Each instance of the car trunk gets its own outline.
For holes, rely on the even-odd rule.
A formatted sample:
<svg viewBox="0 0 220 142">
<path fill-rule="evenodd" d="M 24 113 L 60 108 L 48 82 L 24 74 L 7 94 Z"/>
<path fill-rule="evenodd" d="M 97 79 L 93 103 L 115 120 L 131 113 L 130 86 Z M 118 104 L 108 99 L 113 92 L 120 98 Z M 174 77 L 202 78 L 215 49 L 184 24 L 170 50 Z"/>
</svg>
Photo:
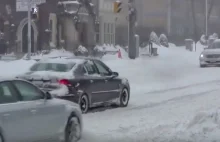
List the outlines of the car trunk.
<svg viewBox="0 0 220 142">
<path fill-rule="evenodd" d="M 40 72 L 29 72 L 21 76 L 16 77 L 22 79 L 23 79 L 28 81 L 32 83 L 44 91 L 51 91 L 57 89 L 59 89 L 60 85 L 58 82 L 60 78 L 58 76 L 54 75 L 50 72 L 38 73 Z"/>
</svg>

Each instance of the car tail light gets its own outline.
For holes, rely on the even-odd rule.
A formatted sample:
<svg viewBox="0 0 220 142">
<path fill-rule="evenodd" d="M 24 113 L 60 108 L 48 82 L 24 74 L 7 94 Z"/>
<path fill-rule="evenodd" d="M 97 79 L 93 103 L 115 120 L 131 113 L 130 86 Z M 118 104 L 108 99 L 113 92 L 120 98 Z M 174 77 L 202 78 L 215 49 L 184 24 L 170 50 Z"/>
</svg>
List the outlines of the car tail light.
<svg viewBox="0 0 220 142">
<path fill-rule="evenodd" d="M 59 84 L 68 85 L 66 86 L 71 86 L 71 84 L 69 80 L 65 79 L 61 79 L 60 81 L 59 79 Z"/>
</svg>

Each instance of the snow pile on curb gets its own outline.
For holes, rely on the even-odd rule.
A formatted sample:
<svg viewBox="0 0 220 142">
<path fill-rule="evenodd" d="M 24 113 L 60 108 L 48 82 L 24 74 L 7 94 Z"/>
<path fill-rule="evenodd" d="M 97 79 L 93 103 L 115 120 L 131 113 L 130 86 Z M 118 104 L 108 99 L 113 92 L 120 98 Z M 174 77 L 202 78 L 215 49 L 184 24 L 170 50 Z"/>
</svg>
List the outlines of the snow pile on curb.
<svg viewBox="0 0 220 142">
<path fill-rule="evenodd" d="M 17 60 L 8 62 L 0 61 L 1 66 L 5 69 L 1 69 L 0 71 L 0 75 L 4 76 L 5 77 L 13 77 L 18 75 L 21 74 L 25 73 L 35 62 L 36 64 L 36 61 L 32 60 L 31 61 L 25 60 L 24 60 L 20 59 L 22 60 Z"/>
<path fill-rule="evenodd" d="M 74 54 L 70 52 L 65 50 L 66 49 L 53 49 L 51 50 L 47 53 L 42 52 L 40 53 L 33 54 L 31 57 L 32 60 L 37 60 L 45 58 L 61 57 L 74 57 Z M 23 58 L 23 59 L 27 59 L 27 54 L 25 54 Z"/>
<path fill-rule="evenodd" d="M 188 123 L 179 125 L 179 128 L 172 128 L 171 133 L 172 131 L 172 138 L 175 139 L 182 139 L 186 140 L 183 142 L 215 142 L 220 141 L 220 136 L 219 138 L 220 132 L 220 108 L 216 109 L 212 109 L 208 111 L 205 111 L 197 113 Z"/>
<path fill-rule="evenodd" d="M 113 51 L 118 52 L 120 49 L 121 54 L 123 59 L 128 59 L 128 54 L 125 49 L 120 46 L 116 45 L 117 46 L 109 45 L 106 45 L 97 47 L 98 48 L 102 51 L 106 51 L 109 52 Z M 113 60 L 118 59 L 118 54 L 111 54 L 113 55 L 109 54 L 107 54 L 101 59 L 106 60 Z"/>
<path fill-rule="evenodd" d="M 220 108 L 216 109 L 218 110 L 212 110 L 204 112 L 200 112 L 188 123 L 187 128 L 186 126 L 187 131 L 191 131 L 195 133 L 200 133 L 209 135 L 209 133 L 218 132 L 220 135 Z"/>
</svg>

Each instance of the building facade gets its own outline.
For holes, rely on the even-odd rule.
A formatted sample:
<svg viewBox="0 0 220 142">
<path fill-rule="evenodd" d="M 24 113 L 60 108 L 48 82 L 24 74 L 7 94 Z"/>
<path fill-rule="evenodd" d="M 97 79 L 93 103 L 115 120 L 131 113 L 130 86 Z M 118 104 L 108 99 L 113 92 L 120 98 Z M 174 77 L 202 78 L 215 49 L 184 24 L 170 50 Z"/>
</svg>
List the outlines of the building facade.
<svg viewBox="0 0 220 142">
<path fill-rule="evenodd" d="M 103 44 L 115 44 L 115 32 L 116 20 L 116 16 L 114 12 L 113 11 L 113 2 L 115 1 L 107 0 L 99 0 L 99 5 L 98 9 L 99 13 L 100 25 L 99 30 L 100 28 L 100 37 L 99 35 L 100 42 L 98 43 Z"/>
<path fill-rule="evenodd" d="M 77 11 L 79 6 L 76 1 L 52 0 L 35 0 L 33 5 L 36 4 L 39 9 L 38 15 L 38 19 L 31 22 L 31 39 L 32 51 L 47 49 L 50 47 L 54 48 L 58 48 L 63 47 L 69 50 L 73 50 L 79 46 L 79 45 L 83 45 L 87 47 L 91 46 L 95 46 L 94 32 L 95 30 L 93 22 L 95 20 L 90 17 L 85 7 L 81 7 L 79 13 L 79 20 L 76 25 L 74 17 L 72 14 Z M 28 21 L 27 14 L 27 4 L 26 0 L 0 0 L 0 32 L 4 35 L 3 37 L 7 44 L 10 50 L 9 51 L 19 52 L 26 53 L 28 50 L 28 39 L 27 35 L 28 29 L 27 25 Z M 59 2 L 66 3 L 64 7 L 60 9 L 59 6 Z M 64 15 L 60 15 L 61 13 L 65 13 Z"/>
</svg>

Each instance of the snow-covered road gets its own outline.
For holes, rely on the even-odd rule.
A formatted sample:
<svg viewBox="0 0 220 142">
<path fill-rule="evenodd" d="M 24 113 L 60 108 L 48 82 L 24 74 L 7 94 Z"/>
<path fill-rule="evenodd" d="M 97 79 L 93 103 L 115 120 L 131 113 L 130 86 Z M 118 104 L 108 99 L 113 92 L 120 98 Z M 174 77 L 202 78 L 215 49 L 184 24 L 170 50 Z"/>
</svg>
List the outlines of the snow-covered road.
<svg viewBox="0 0 220 142">
<path fill-rule="evenodd" d="M 212 67 L 203 69 L 199 68 L 198 59 L 200 52 L 190 52 L 180 47 L 171 46 L 170 48 L 158 47 L 159 55 L 160 56 L 151 58 L 147 57 L 141 57 L 135 60 L 128 60 L 124 51 L 122 54 L 123 59 L 116 58 L 115 55 L 105 56 L 103 60 L 106 64 L 110 66 L 113 71 L 119 72 L 120 76 L 128 78 L 131 86 L 131 96 L 128 108 L 114 108 L 103 111 L 93 112 L 83 115 L 84 121 L 84 132 L 81 142 L 166 142 L 207 142 L 215 140 L 220 142 L 220 108 L 219 110 L 220 99 L 219 95 L 220 89 L 220 68 Z M 23 60 L 6 63 L 0 62 L 0 76 L 11 76 L 19 74 L 27 70 L 28 67 L 35 62 L 24 61 Z M 198 46 L 197 46 L 200 51 L 202 47 Z"/>
<path fill-rule="evenodd" d="M 146 142 L 150 141 L 163 142 L 189 141 L 196 142 L 194 141 L 206 142 L 214 140 L 220 141 L 220 139 L 216 134 L 220 134 L 218 127 L 220 123 L 216 123 L 209 115 L 210 109 L 214 109 L 214 115 L 219 107 L 220 100 L 219 96 L 220 88 L 220 68 L 207 68 L 203 69 L 199 68 L 198 61 L 199 53 L 191 53 L 181 48 L 173 48 L 171 49 L 161 49 L 160 57 L 153 58 L 143 57 L 133 61 L 124 59 L 120 61 L 108 60 L 104 61 L 115 71 L 118 71 L 121 75 L 129 79 L 131 86 L 131 98 L 129 106 L 126 108 L 119 108 L 100 112 L 92 113 L 84 115 L 85 126 L 85 134 L 80 142 L 101 142 L 105 141 L 114 142 Z M 196 116 L 203 111 L 208 111 L 198 118 L 203 118 L 201 123 Z"/>
<path fill-rule="evenodd" d="M 205 83 L 197 84 L 190 86 L 161 91 L 144 94 L 138 96 L 138 99 L 136 96 L 136 104 L 132 103 L 126 108 L 121 108 L 113 109 L 102 112 L 91 113 L 84 115 L 85 126 L 85 134 L 83 137 L 82 142 L 94 141 L 99 142 L 103 141 L 116 142 L 120 141 L 125 142 L 135 142 L 139 141 L 144 142 L 148 140 L 156 141 L 173 140 L 173 141 L 180 140 L 190 140 L 195 141 L 194 137 L 189 133 L 185 133 L 191 130 L 190 128 L 188 129 L 187 127 L 193 118 L 198 112 L 214 108 L 218 108 L 220 100 L 219 95 L 220 87 L 219 89 L 220 81 L 209 82 Z M 208 135 L 206 134 L 200 134 L 197 138 Z M 190 125 L 201 125 L 196 123 Z M 203 129 L 197 131 L 203 132 Z M 194 132 L 194 128 L 192 131 Z"/>
</svg>

